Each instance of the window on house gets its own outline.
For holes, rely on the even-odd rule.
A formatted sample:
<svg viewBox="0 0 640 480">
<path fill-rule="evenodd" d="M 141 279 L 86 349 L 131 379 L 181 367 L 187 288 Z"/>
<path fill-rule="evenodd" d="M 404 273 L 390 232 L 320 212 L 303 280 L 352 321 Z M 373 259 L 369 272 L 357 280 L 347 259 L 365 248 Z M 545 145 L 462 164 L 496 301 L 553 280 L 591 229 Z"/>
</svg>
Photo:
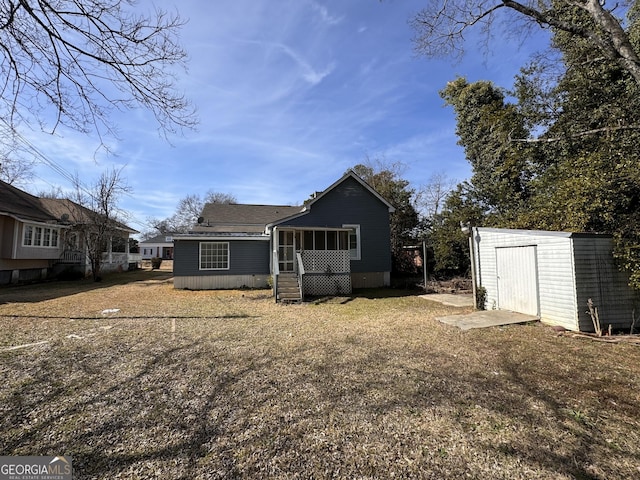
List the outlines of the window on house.
<svg viewBox="0 0 640 480">
<path fill-rule="evenodd" d="M 229 269 L 229 242 L 202 242 L 200 245 L 200 270 L 218 270 Z"/>
<path fill-rule="evenodd" d="M 57 248 L 59 239 L 59 230 L 55 228 L 37 226 L 29 225 L 25 225 L 23 232 L 23 246 L 41 247 L 50 248 Z"/>
<path fill-rule="evenodd" d="M 34 227 L 27 224 L 24 228 L 24 234 L 23 245 L 26 246 L 31 246 L 33 243 L 33 231 Z"/>
<path fill-rule="evenodd" d="M 344 225 L 345 228 L 349 228 L 350 230 L 348 234 L 348 240 L 350 255 L 351 260 L 361 260 L 361 246 L 360 229 L 360 225 Z"/>
</svg>

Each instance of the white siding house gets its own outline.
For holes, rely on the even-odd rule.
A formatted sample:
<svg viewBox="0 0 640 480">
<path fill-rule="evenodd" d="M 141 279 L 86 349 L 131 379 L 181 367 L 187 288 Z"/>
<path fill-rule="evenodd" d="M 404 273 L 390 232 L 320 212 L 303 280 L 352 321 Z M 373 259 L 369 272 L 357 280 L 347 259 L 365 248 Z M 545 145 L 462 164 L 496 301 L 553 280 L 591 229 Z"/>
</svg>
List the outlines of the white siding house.
<svg viewBox="0 0 640 480">
<path fill-rule="evenodd" d="M 173 260 L 174 244 L 173 233 L 165 233 L 140 242 L 139 247 L 142 260 L 148 260 L 155 257 L 165 260 Z"/>
<path fill-rule="evenodd" d="M 486 288 L 486 299 L 485 308 L 509 310 L 539 316 L 542 322 L 563 327 L 575 331 L 593 331 L 593 324 L 588 311 L 587 302 L 590 297 L 598 308 L 601 324 L 604 330 L 611 324 L 613 330 L 629 329 L 632 321 L 632 312 L 640 306 L 640 298 L 628 285 L 628 276 L 618 270 L 615 265 L 612 252 L 612 239 L 607 235 L 559 232 L 479 228 L 472 228 L 472 238 L 476 285 Z"/>
</svg>

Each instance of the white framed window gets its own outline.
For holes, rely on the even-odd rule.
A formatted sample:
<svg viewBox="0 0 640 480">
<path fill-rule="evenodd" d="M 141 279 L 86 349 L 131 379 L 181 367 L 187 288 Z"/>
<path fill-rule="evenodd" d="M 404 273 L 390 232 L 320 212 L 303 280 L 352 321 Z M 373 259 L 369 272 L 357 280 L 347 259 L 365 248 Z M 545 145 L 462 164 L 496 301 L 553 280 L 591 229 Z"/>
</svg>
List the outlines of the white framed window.
<svg viewBox="0 0 640 480">
<path fill-rule="evenodd" d="M 25 225 L 23 231 L 23 246 L 50 248 L 57 248 L 59 240 L 59 229 L 55 228 L 30 225 Z"/>
<path fill-rule="evenodd" d="M 229 269 L 229 242 L 200 242 L 200 270 L 225 270 Z"/>
<path fill-rule="evenodd" d="M 361 247 L 360 224 L 347 224 L 342 226 L 345 228 L 349 228 L 348 241 L 350 256 L 351 260 L 361 260 Z"/>
<path fill-rule="evenodd" d="M 33 233 L 34 227 L 30 225 L 25 225 L 24 229 L 23 244 L 25 246 L 29 246 L 33 245 Z"/>
</svg>

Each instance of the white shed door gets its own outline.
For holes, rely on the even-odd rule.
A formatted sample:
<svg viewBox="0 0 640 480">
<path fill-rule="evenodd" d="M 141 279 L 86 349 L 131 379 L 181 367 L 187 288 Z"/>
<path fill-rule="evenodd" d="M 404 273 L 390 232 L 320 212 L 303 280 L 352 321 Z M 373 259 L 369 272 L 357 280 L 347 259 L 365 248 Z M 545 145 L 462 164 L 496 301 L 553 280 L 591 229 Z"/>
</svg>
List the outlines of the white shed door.
<svg viewBox="0 0 640 480">
<path fill-rule="evenodd" d="M 536 258 L 536 246 L 525 246 L 523 247 L 516 247 L 496 248 L 498 295 L 498 308 L 531 315 L 538 315 L 538 292 Z"/>
</svg>

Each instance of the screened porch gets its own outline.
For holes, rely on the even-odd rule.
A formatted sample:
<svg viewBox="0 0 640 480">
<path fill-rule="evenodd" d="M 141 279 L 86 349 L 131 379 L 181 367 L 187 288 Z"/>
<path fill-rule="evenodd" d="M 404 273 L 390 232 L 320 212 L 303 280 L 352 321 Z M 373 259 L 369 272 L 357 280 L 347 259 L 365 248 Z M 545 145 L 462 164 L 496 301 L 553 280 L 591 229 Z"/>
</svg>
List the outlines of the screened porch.
<svg viewBox="0 0 640 480">
<path fill-rule="evenodd" d="M 342 293 L 351 293 L 351 274 L 350 261 L 360 257 L 359 226 L 355 225 L 348 225 L 341 228 L 284 228 L 276 227 L 274 234 L 275 243 L 274 248 L 274 287 L 278 296 L 278 282 L 280 275 L 296 275 L 300 292 L 300 299 L 305 295 L 334 295 Z"/>
</svg>

